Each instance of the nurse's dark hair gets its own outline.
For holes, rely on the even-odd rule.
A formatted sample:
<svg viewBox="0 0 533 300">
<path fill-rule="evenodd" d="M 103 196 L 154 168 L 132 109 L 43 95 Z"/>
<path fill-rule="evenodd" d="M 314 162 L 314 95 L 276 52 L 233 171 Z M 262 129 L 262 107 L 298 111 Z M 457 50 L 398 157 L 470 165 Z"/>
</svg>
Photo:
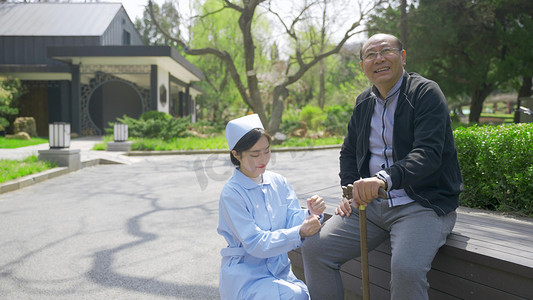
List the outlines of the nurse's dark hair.
<svg viewBox="0 0 533 300">
<path fill-rule="evenodd" d="M 252 148 L 262 136 L 265 136 L 270 144 L 271 142 L 271 136 L 262 129 L 256 128 L 251 130 L 240 139 L 236 144 L 233 149 L 239 154 Z M 236 166 L 240 166 L 239 160 L 233 155 L 232 151 L 230 151 L 230 158 L 232 163 Z"/>
</svg>

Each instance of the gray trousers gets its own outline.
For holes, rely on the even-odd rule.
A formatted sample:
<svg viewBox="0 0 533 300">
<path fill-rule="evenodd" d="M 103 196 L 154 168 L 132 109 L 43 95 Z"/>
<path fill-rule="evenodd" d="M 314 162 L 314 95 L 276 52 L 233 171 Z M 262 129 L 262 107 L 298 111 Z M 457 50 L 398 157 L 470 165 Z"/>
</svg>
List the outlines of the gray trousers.
<svg viewBox="0 0 533 300">
<path fill-rule="evenodd" d="M 432 209 L 426 208 L 417 203 L 411 203 L 406 205 L 390 208 L 386 200 L 376 199 L 367 208 L 367 243 L 369 251 L 377 247 L 384 241 L 390 238 L 392 251 L 391 264 L 391 280 L 390 285 L 391 299 L 403 299 L 407 300 L 428 299 L 429 284 L 427 280 L 427 273 L 431 268 L 431 264 L 439 248 L 445 243 L 447 237 L 451 232 L 456 222 L 456 213 L 452 212 L 445 216 L 440 217 Z M 339 270 L 342 264 L 349 260 L 360 256 L 360 237 L 358 209 L 352 207 L 353 213 L 348 217 L 333 216 L 323 226 L 320 232 L 313 236 L 306 238 L 302 246 L 302 250 L 306 283 L 310 292 L 311 299 L 316 300 L 328 299 L 329 300 L 344 300 L 344 291 Z"/>
</svg>

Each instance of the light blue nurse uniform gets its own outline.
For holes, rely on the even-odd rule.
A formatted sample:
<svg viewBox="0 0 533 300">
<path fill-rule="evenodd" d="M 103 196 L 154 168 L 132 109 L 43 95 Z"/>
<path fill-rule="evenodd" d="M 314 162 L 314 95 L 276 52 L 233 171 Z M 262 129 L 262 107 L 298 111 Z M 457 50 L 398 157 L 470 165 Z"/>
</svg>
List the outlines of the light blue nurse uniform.
<svg viewBox="0 0 533 300">
<path fill-rule="evenodd" d="M 263 175 L 263 183 L 259 185 L 236 168 L 232 177 L 225 185 L 220 196 L 218 233 L 226 239 L 228 246 L 221 251 L 222 257 L 220 275 L 220 294 L 222 300 L 251 299 L 309 299 L 308 290 L 304 283 L 296 278 L 290 268 L 290 263 L 287 253 L 292 250 L 301 246 L 302 240 L 299 233 L 302 222 L 309 214 L 308 210 L 301 209 L 295 192 L 284 177 L 274 172 L 266 171 Z"/>
</svg>

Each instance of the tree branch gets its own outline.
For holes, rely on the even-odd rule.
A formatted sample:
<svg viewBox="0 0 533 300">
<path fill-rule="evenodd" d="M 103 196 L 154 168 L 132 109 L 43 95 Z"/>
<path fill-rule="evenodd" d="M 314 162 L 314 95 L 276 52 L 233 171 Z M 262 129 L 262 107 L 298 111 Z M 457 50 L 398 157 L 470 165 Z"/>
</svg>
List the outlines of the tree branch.
<svg viewBox="0 0 533 300">
<path fill-rule="evenodd" d="M 214 48 L 210 48 L 192 49 L 188 48 L 185 42 L 178 38 L 173 37 L 166 31 L 162 29 L 155 16 L 153 9 L 153 5 L 152 0 L 149 0 L 148 7 L 149 5 L 149 13 L 152 20 L 156 26 L 162 33 L 165 36 L 176 43 L 178 46 L 182 47 L 185 53 L 191 55 L 213 55 L 221 59 L 225 63 L 236 86 L 242 98 L 248 106 L 252 107 L 249 95 L 247 94 L 246 89 L 243 84 L 233 60 L 230 55 L 226 51 L 222 51 L 218 49 Z"/>
</svg>

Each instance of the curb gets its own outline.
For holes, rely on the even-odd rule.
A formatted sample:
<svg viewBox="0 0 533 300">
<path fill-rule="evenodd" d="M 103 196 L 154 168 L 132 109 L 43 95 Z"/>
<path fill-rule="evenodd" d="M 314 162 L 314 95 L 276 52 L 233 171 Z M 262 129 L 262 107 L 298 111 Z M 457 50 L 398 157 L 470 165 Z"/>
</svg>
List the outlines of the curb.
<svg viewBox="0 0 533 300">
<path fill-rule="evenodd" d="M 19 189 L 56 177 L 70 173 L 69 167 L 57 167 L 52 169 L 51 169 L 38 173 L 29 175 L 3 183 L 0 184 L 0 194 L 1 194 Z"/>
<path fill-rule="evenodd" d="M 69 173 L 73 171 L 67 167 L 57 167 L 38 173 L 32 174 L 2 183 L 0 183 L 0 194 L 16 190 L 50 179 Z M 117 164 L 121 164 L 120 162 L 101 158 L 97 158 L 81 162 L 81 168 L 97 166 L 98 165 Z"/>
</svg>

